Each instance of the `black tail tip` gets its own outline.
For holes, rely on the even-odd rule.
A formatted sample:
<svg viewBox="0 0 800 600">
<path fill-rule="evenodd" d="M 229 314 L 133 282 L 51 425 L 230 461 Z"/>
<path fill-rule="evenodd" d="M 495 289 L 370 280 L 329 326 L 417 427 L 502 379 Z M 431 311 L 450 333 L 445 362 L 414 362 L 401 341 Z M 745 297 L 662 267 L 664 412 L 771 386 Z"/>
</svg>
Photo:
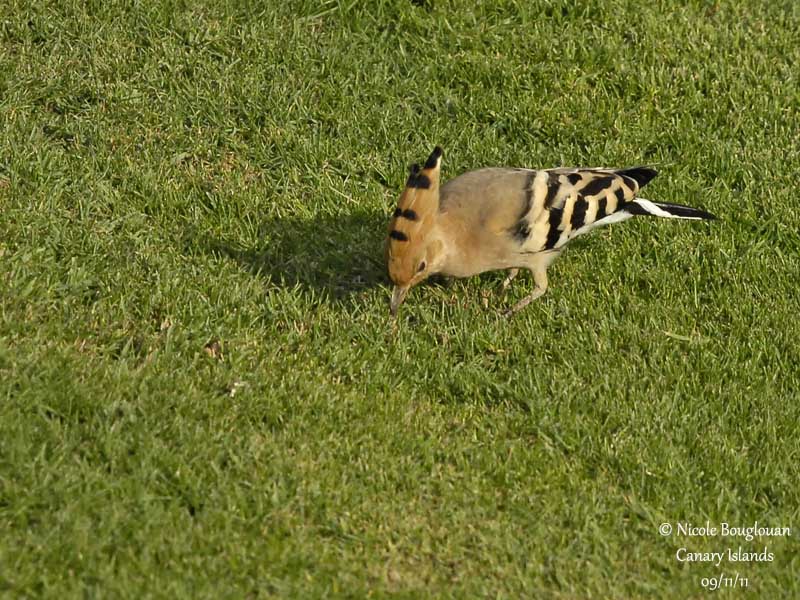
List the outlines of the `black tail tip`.
<svg viewBox="0 0 800 600">
<path fill-rule="evenodd" d="M 427 169 L 435 168 L 438 162 L 439 158 L 443 155 L 443 151 L 440 146 L 436 146 L 433 151 L 428 158 L 424 165 L 424 168 Z"/>
<path fill-rule="evenodd" d="M 643 201 L 647 204 L 642 204 L 637 200 L 623 204 L 620 210 L 624 210 L 633 215 L 642 215 L 665 216 L 653 211 L 647 206 L 651 204 L 663 211 L 674 217 L 690 219 L 717 220 L 717 216 L 702 209 L 683 205 L 659 202 Z"/>
<path fill-rule="evenodd" d="M 717 220 L 716 215 L 699 208 L 691 207 L 687 207 L 679 205 L 675 205 L 665 204 L 667 205 L 658 204 L 666 209 L 671 213 L 677 216 L 699 219 L 706 220 Z"/>
</svg>

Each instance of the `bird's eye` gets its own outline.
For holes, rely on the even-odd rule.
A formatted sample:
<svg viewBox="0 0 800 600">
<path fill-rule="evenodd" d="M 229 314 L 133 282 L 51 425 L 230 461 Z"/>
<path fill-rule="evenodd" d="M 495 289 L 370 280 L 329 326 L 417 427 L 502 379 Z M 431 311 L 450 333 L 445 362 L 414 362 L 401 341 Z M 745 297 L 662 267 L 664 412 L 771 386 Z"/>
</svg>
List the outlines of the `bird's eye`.
<svg viewBox="0 0 800 600">
<path fill-rule="evenodd" d="M 422 261 L 419 266 L 418 268 L 418 272 L 423 272 L 426 267 L 426 262 L 424 261 Z"/>
</svg>

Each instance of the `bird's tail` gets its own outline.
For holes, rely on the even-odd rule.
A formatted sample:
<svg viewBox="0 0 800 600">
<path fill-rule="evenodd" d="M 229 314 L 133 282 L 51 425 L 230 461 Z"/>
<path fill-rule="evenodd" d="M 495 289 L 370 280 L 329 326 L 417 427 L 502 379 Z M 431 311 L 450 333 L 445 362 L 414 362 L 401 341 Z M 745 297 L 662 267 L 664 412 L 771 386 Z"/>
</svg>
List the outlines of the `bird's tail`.
<svg viewBox="0 0 800 600">
<path fill-rule="evenodd" d="M 702 220 L 711 220 L 716 219 L 716 216 L 704 210 L 687 206 L 667 203 L 655 202 L 641 198 L 635 198 L 634 200 L 624 205 L 621 209 L 633 215 L 647 215 L 665 218 L 672 218 Z"/>
</svg>

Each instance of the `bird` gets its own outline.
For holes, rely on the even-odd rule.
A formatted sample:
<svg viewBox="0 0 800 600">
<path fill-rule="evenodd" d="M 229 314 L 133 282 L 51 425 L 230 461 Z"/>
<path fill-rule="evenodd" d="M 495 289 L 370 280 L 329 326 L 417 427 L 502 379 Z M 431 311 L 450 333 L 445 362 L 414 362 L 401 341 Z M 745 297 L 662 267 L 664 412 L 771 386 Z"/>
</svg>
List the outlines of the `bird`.
<svg viewBox="0 0 800 600">
<path fill-rule="evenodd" d="M 626 220 L 638 215 L 695 220 L 714 220 L 716 216 L 699 208 L 653 201 L 638 197 L 639 191 L 657 175 L 657 171 L 649 166 L 622 168 L 559 168 L 541 169 L 489 167 L 466 172 L 439 186 L 443 149 L 437 145 L 423 165 L 412 164 L 405 187 L 390 220 L 385 248 L 388 275 L 393 284 L 389 313 L 395 318 L 410 289 L 435 274 L 451 278 L 463 278 L 494 270 L 509 270 L 502 286 L 504 290 L 523 268 L 533 273 L 534 289 L 503 314 L 512 316 L 543 295 L 548 287 L 547 270 L 572 240 L 601 226 Z"/>
</svg>

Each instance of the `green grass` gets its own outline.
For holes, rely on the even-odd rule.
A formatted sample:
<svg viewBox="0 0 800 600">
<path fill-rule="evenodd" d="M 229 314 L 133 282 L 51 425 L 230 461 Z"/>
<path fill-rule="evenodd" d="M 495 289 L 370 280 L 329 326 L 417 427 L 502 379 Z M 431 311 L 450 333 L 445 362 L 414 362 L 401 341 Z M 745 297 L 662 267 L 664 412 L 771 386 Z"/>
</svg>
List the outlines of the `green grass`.
<svg viewBox="0 0 800 600">
<path fill-rule="evenodd" d="M 748 589 L 721 590 L 722 596 L 798 597 L 797 536 L 747 541 L 658 535 L 659 523 L 684 521 L 800 527 L 800 370 L 798 190 L 800 167 L 800 4 L 789 0 L 638 2 L 623 0 L 289 2 L 9 2 L 0 17 L 0 594 L 10 597 L 388 597 L 707 597 L 700 579 L 720 574 L 748 577 Z M 414 289 L 392 325 L 381 243 L 409 163 L 423 159 L 436 143 L 445 147 L 444 179 L 478 166 L 657 166 L 661 172 L 646 197 L 704 207 L 722 218 L 712 224 L 640 219 L 601 230 L 575 243 L 551 270 L 549 293 L 509 322 L 498 315 L 533 285 L 523 276 L 503 298 L 500 273 Z M 680 564 L 675 551 L 739 547 L 774 552 L 772 563 Z"/>
</svg>

